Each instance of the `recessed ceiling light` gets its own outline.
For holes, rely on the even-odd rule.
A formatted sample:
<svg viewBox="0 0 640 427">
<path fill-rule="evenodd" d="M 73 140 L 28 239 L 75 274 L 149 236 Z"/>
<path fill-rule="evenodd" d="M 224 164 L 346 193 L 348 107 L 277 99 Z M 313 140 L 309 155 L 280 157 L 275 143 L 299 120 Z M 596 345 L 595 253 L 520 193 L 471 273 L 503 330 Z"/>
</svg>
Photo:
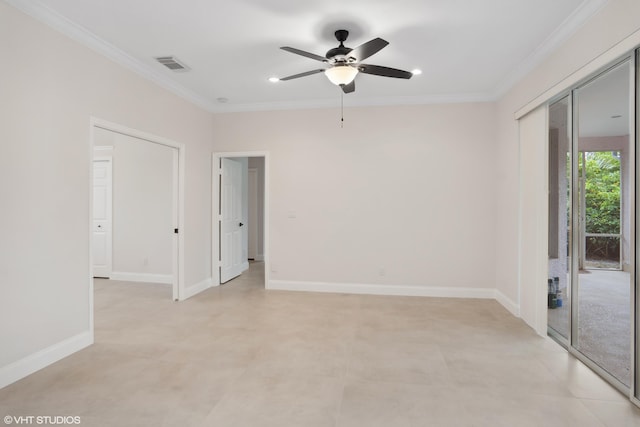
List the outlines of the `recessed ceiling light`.
<svg viewBox="0 0 640 427">
<path fill-rule="evenodd" d="M 418 75 L 422 74 L 422 70 L 418 69 L 415 69 L 410 72 L 414 75 Z"/>
<path fill-rule="evenodd" d="M 281 80 L 277 77 L 270 77 L 268 80 L 273 83 L 279 82 Z"/>
</svg>

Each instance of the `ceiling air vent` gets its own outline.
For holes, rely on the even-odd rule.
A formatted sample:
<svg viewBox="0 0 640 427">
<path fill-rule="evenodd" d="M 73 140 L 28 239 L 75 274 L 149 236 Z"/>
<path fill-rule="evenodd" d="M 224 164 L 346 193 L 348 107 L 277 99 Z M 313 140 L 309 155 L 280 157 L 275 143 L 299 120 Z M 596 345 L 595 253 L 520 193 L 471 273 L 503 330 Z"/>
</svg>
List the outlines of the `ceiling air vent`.
<svg viewBox="0 0 640 427">
<path fill-rule="evenodd" d="M 154 57 L 158 62 L 166 67 L 171 70 L 177 72 L 183 72 L 188 71 L 191 69 L 176 58 L 172 56 L 164 56 L 162 57 Z"/>
</svg>

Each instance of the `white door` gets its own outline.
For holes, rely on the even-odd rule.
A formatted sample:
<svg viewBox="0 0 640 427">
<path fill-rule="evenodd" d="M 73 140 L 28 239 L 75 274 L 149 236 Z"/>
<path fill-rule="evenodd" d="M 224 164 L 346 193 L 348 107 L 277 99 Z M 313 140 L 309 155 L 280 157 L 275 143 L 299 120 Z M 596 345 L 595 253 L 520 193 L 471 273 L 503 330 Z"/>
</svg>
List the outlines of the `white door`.
<svg viewBox="0 0 640 427">
<path fill-rule="evenodd" d="M 112 164 L 111 159 L 93 160 L 93 233 L 92 237 L 93 271 L 93 277 L 110 277 L 112 269 Z"/>
<path fill-rule="evenodd" d="M 242 273 L 244 261 L 242 257 L 242 229 L 243 225 L 242 220 L 242 166 L 240 162 L 226 158 L 222 158 L 221 166 L 220 217 L 220 283 L 224 283 L 236 277 Z"/>
</svg>

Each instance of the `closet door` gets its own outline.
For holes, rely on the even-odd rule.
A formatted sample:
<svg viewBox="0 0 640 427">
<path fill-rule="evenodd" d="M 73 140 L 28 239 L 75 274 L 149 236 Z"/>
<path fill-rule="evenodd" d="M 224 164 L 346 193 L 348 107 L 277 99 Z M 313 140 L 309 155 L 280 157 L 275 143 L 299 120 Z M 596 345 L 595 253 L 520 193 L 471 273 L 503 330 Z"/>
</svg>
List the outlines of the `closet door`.
<svg viewBox="0 0 640 427">
<path fill-rule="evenodd" d="M 571 293 L 572 237 L 570 232 L 572 215 L 571 202 L 571 167 L 572 163 L 571 148 L 571 107 L 570 96 L 569 95 L 549 105 L 548 194 L 549 198 L 548 257 L 547 304 L 548 333 L 567 348 L 570 335 Z"/>
<path fill-rule="evenodd" d="M 635 265 L 635 241 L 632 224 L 635 220 L 635 168 L 634 133 L 632 61 L 628 60 L 617 65 L 573 91 L 573 121 L 572 200 L 573 214 L 571 231 L 572 241 L 572 318 L 571 345 L 616 386 L 622 390 L 628 390 L 632 383 L 631 357 L 632 293 Z"/>
<path fill-rule="evenodd" d="M 546 274 L 547 270 L 548 226 L 547 166 L 548 162 L 547 141 L 548 136 L 547 125 L 547 106 L 543 105 L 519 119 L 520 156 L 519 160 L 520 172 L 520 240 L 519 257 L 520 297 L 519 301 L 521 318 L 539 334 L 545 335 L 547 331 L 546 307 L 547 303 L 547 289 L 543 286 L 547 281 Z"/>
</svg>

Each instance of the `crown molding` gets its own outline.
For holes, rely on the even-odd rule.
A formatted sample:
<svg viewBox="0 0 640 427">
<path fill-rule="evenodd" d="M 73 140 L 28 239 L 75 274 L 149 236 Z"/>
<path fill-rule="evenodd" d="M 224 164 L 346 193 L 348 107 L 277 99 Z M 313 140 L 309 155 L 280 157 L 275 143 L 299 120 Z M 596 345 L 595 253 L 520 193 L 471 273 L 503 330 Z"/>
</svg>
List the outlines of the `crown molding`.
<svg viewBox="0 0 640 427">
<path fill-rule="evenodd" d="M 546 58 L 550 55 L 581 28 L 584 24 L 604 7 L 610 0 L 584 0 L 582 4 L 569 16 L 524 60 L 508 75 L 496 89 L 494 93 L 494 99 L 499 99 L 503 96 Z"/>
<path fill-rule="evenodd" d="M 101 39 L 83 27 L 73 22 L 37 1 L 23 0 L 4 0 L 10 5 L 117 63 L 184 99 L 212 113 L 241 112 L 300 109 L 331 108 L 336 107 L 336 101 L 332 99 L 322 99 L 286 102 L 238 104 L 219 104 L 197 94 L 109 43 Z M 582 4 L 542 43 L 504 79 L 500 85 L 491 93 L 470 93 L 417 96 L 368 98 L 364 97 L 349 102 L 349 107 L 433 104 L 487 102 L 496 101 L 503 96 L 581 27 L 586 22 L 606 5 L 609 0 L 584 0 Z"/>
<path fill-rule="evenodd" d="M 210 112 L 219 111 L 219 107 L 207 99 L 193 92 L 179 84 L 109 43 L 101 39 L 83 27 L 77 24 L 37 1 L 21 0 L 4 0 L 9 4 L 26 14 L 56 30 L 87 47 L 160 86 L 180 97 L 189 101 Z"/>
</svg>

